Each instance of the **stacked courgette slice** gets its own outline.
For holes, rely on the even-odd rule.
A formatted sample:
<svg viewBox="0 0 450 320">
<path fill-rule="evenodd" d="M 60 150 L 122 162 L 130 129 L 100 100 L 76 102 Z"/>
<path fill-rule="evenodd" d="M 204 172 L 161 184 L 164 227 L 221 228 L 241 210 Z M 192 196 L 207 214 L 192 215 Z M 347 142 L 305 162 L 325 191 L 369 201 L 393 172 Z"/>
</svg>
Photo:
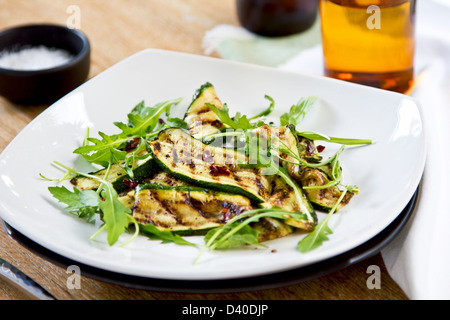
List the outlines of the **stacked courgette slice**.
<svg viewBox="0 0 450 320">
<path fill-rule="evenodd" d="M 290 149 L 291 154 L 280 153 L 281 165 L 285 167 L 287 172 L 298 185 L 301 195 L 279 175 L 268 175 L 259 167 L 240 166 L 250 161 L 247 154 L 233 148 L 208 144 L 203 138 L 229 129 L 208 105 L 221 109 L 223 105 L 213 85 L 207 82 L 197 90 L 183 118 L 188 128 L 169 128 L 161 130 L 157 136 L 149 140 L 146 150 L 148 157 L 132 164 L 133 177 L 120 165 L 113 165 L 110 169 L 107 178 L 120 195 L 120 200 L 130 208 L 136 221 L 141 224 L 152 224 L 162 230 L 175 231 L 192 231 L 205 230 L 226 224 L 229 220 L 244 212 L 259 208 L 278 208 L 292 212 L 304 213 L 306 218 L 300 221 L 289 219 L 281 220 L 267 217 L 251 225 L 258 233 L 259 242 L 286 236 L 298 229 L 312 231 L 317 223 L 316 209 L 327 211 L 334 206 L 340 194 L 339 188 L 303 190 L 304 186 L 325 185 L 328 181 L 326 168 L 304 168 L 296 164 L 293 155 L 313 161 L 320 161 L 320 156 L 315 150 L 314 142 L 298 136 L 291 126 L 277 127 L 262 126 L 255 130 L 260 137 L 270 138 L 274 136 Z M 82 190 L 99 188 L 99 183 L 92 179 L 80 176 L 73 179 L 72 183 Z M 339 209 L 351 200 L 351 193 L 340 205 Z M 105 174 L 105 169 L 92 174 L 100 176 Z"/>
</svg>

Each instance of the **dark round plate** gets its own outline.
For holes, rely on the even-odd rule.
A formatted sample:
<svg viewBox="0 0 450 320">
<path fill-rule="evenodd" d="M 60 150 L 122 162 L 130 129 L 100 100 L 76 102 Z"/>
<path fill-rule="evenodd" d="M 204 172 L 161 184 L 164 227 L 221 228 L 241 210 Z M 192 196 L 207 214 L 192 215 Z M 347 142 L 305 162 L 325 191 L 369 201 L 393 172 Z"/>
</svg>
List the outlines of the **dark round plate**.
<svg viewBox="0 0 450 320">
<path fill-rule="evenodd" d="M 349 251 L 324 261 L 283 272 L 260 276 L 235 279 L 199 281 L 168 280 L 134 276 L 117 273 L 82 264 L 57 254 L 37 244 L 24 236 L 18 231 L 7 225 L 9 235 L 26 248 L 53 263 L 65 268 L 72 265 L 76 265 L 80 268 L 82 275 L 102 281 L 133 288 L 158 291 L 191 293 L 236 292 L 269 289 L 290 285 L 316 278 L 344 268 L 369 258 L 379 253 L 386 245 L 392 241 L 405 225 L 411 216 L 417 200 L 418 190 L 397 218 L 386 228 L 375 237 L 363 244 Z"/>
</svg>

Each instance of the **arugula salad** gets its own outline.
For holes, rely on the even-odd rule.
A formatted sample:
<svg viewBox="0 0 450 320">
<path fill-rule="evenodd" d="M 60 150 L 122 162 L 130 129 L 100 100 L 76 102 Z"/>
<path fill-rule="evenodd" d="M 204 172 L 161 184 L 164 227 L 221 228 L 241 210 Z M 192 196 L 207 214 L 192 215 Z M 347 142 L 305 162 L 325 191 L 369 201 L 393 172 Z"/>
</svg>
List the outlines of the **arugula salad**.
<svg viewBox="0 0 450 320">
<path fill-rule="evenodd" d="M 133 235 L 125 245 L 140 235 L 167 243 L 198 246 L 188 240 L 191 235 L 204 235 L 204 244 L 200 251 L 230 249 L 242 246 L 264 246 L 264 242 L 297 233 L 307 233 L 298 243 L 296 248 L 301 252 L 308 252 L 320 246 L 333 231 L 328 226 L 329 218 L 348 204 L 359 191 L 356 186 L 344 184 L 340 156 L 348 145 L 370 145 L 372 140 L 330 137 L 321 133 L 302 130 L 301 123 L 307 113 L 315 104 L 318 98 L 314 96 L 304 97 L 292 105 L 288 111 L 280 116 L 277 123 L 266 120 L 276 108 L 274 99 L 266 94 L 267 104 L 258 115 L 231 114 L 228 105 L 222 102 L 212 84 L 206 82 L 195 93 L 183 117 L 172 117 L 172 110 L 181 104 L 182 98 L 165 101 L 149 107 L 142 101 L 127 114 L 127 122 L 114 122 L 119 132 L 111 135 L 98 131 L 98 137 L 91 137 L 88 129 L 82 145 L 72 152 L 95 166 L 96 171 L 85 173 L 57 161 L 53 163 L 65 173 L 57 179 L 39 175 L 47 181 L 71 181 L 72 190 L 62 186 L 53 186 L 48 188 L 52 196 L 63 205 L 65 211 L 89 222 L 101 221 L 101 226 L 91 239 L 106 231 L 109 245 L 114 246 L 124 232 Z M 325 148 L 320 141 L 340 145 L 339 150 L 331 156 L 323 157 Z M 328 213 L 319 223 L 317 211 Z"/>
</svg>

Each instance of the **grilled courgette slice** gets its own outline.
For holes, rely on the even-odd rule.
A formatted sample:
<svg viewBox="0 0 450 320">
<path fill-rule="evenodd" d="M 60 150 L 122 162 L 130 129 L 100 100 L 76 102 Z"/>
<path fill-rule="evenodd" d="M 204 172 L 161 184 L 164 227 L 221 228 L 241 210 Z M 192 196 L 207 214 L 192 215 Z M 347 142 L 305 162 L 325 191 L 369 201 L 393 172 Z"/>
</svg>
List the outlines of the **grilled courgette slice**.
<svg viewBox="0 0 450 320">
<path fill-rule="evenodd" d="M 336 186 L 316 189 L 306 189 L 304 190 L 309 200 L 316 209 L 321 211 L 328 212 L 334 207 L 341 196 L 343 191 L 342 191 Z M 310 187 L 323 186 L 327 185 L 330 181 L 326 173 L 320 169 L 314 168 L 305 168 L 302 173 L 300 180 L 303 187 Z M 352 192 L 347 192 L 343 199 L 337 207 L 336 212 L 338 211 L 348 204 L 354 195 Z"/>
<path fill-rule="evenodd" d="M 255 130 L 254 132 L 265 139 L 269 139 L 272 146 L 272 148 L 278 148 L 279 152 L 279 156 L 281 160 L 281 164 L 286 167 L 290 175 L 295 178 L 299 176 L 299 169 L 298 160 L 295 157 L 299 158 L 301 157 L 301 153 L 299 145 L 299 141 L 295 131 L 295 127 L 291 125 L 279 127 L 271 127 L 267 125 L 264 125 Z M 283 152 L 285 149 L 289 150 L 289 153 Z M 290 153 L 296 156 L 293 157 Z"/>
<path fill-rule="evenodd" d="M 323 158 L 317 150 L 317 148 L 314 141 L 306 138 L 300 135 L 297 135 L 298 141 L 298 147 L 300 156 L 310 163 L 318 163 L 323 160 Z"/>
<path fill-rule="evenodd" d="M 294 228 L 276 219 L 268 217 L 264 217 L 257 222 L 251 224 L 251 227 L 258 232 L 258 241 L 262 242 L 283 237 L 294 232 Z M 210 219 L 206 220 L 201 218 L 197 221 L 196 230 L 203 230 L 207 229 L 211 226 L 217 226 L 223 224 L 229 218 L 237 214 L 236 208 L 225 202 L 221 201 L 225 194 L 220 194 L 214 206 L 210 204 L 207 206 L 210 210 L 217 210 L 208 216 L 216 216 L 216 221 Z M 153 192 L 158 192 L 157 189 L 161 189 L 161 185 L 165 186 L 167 191 L 171 189 L 168 187 L 175 187 L 175 190 L 182 191 L 187 191 L 206 192 L 205 189 L 192 188 L 192 185 L 178 179 L 165 172 L 160 172 L 148 180 L 147 187 L 153 186 Z M 242 199 L 242 196 L 230 195 L 226 198 L 228 202 L 237 200 L 238 208 L 243 212 L 250 209 L 250 204 L 248 199 Z M 142 203 L 139 204 L 139 211 L 136 211 L 135 217 L 142 216 L 142 212 L 153 212 L 153 217 L 159 213 L 155 213 L 156 208 L 158 208 L 158 204 L 151 208 L 146 208 L 145 205 L 150 205 L 150 202 Z M 135 193 L 131 192 L 121 197 L 121 201 L 129 207 L 134 208 L 135 198 Z M 188 226 L 184 224 L 176 226 L 172 220 L 172 224 L 170 228 L 177 231 L 188 231 L 192 230 L 192 226 Z M 163 209 L 158 212 L 163 214 L 165 220 L 169 216 L 166 209 Z M 199 214 L 190 208 L 189 212 L 195 215 Z M 147 220 L 141 217 L 141 219 L 141 223 Z M 138 194 L 141 196 L 148 197 L 148 195 Z M 190 195 L 198 195 L 191 192 Z M 137 187 L 142 190 L 143 186 Z M 206 224 L 201 225 L 202 221 Z M 159 222 L 159 218 L 152 218 L 158 220 Z M 190 189 L 185 187 L 191 187 Z"/>
<path fill-rule="evenodd" d="M 134 188 L 126 183 L 127 179 L 131 179 L 123 167 L 117 164 L 113 164 L 110 169 L 106 180 L 111 183 L 117 192 L 121 193 Z M 150 155 L 144 159 L 135 160 L 133 172 L 133 179 L 134 183 L 141 181 L 146 178 L 151 176 L 156 173 L 159 168 Z M 81 190 L 95 190 L 100 186 L 100 182 L 98 180 L 79 175 L 71 180 L 72 184 Z M 103 179 L 107 171 L 107 168 L 94 172 L 89 174 Z"/>
<path fill-rule="evenodd" d="M 294 232 L 295 228 L 277 219 L 269 217 L 264 217 L 257 222 L 250 224 L 252 228 L 257 231 L 258 235 L 258 242 L 263 242 L 280 238 L 284 237 Z"/>
<path fill-rule="evenodd" d="M 221 109 L 223 105 L 217 94 L 214 86 L 210 83 L 204 83 L 196 92 L 190 105 L 185 113 L 184 120 L 188 126 L 188 131 L 190 135 L 198 139 L 199 139 L 210 134 L 220 132 L 223 127 L 222 123 L 217 116 L 206 104 L 209 103 Z"/>
<path fill-rule="evenodd" d="M 152 224 L 161 230 L 175 231 L 198 230 L 206 229 L 219 226 L 224 224 L 230 219 L 244 212 L 252 209 L 252 205 L 248 198 L 238 195 L 234 195 L 211 191 L 197 187 L 183 186 L 177 187 L 154 184 L 140 185 L 136 190 L 133 215 L 133 216 L 139 224 Z"/>
<path fill-rule="evenodd" d="M 160 132 L 157 139 L 149 143 L 149 149 L 157 164 L 165 171 L 174 177 L 191 184 L 213 190 L 241 195 L 247 197 L 252 201 L 256 203 L 261 203 L 266 201 L 270 194 L 270 183 L 267 176 L 262 175 L 259 169 L 245 169 L 240 167 L 239 164 L 249 163 L 247 156 L 234 150 L 211 146 L 205 144 L 201 141 L 194 138 L 182 129 L 170 128 Z"/>
<path fill-rule="evenodd" d="M 271 187 L 272 191 L 268 200 L 260 206 L 267 208 L 272 208 L 277 207 L 287 211 L 308 213 L 313 218 L 311 219 L 306 218 L 302 220 L 287 219 L 285 223 L 289 225 L 303 230 L 312 231 L 317 221 L 317 216 L 315 210 L 303 191 L 302 192 L 302 199 L 299 200 L 297 195 L 292 187 L 286 184 L 286 183 L 280 176 L 273 176 L 271 179 Z"/>
<path fill-rule="evenodd" d="M 159 172 L 158 172 L 150 178 L 146 179 L 142 181 L 142 184 L 157 184 L 167 186 L 179 187 L 180 186 L 193 186 L 172 176 L 166 172 L 165 171 L 161 171 Z"/>
</svg>

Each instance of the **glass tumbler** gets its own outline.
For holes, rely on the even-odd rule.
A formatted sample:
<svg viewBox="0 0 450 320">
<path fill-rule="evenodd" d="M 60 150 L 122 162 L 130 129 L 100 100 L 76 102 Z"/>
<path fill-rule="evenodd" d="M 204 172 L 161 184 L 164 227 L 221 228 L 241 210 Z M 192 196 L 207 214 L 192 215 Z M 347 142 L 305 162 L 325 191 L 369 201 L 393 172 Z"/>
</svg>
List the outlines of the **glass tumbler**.
<svg viewBox="0 0 450 320">
<path fill-rule="evenodd" d="M 413 82 L 414 74 L 415 30 L 415 0 L 320 0 L 320 11 L 325 69 L 325 75 L 331 77 L 393 91 L 404 93 L 410 88 Z"/>
<path fill-rule="evenodd" d="M 242 26 L 248 30 L 257 34 L 268 37 L 275 37 L 292 35 L 309 29 L 317 19 L 318 13 L 319 0 L 236 0 L 236 7 L 239 20 Z"/>
</svg>

